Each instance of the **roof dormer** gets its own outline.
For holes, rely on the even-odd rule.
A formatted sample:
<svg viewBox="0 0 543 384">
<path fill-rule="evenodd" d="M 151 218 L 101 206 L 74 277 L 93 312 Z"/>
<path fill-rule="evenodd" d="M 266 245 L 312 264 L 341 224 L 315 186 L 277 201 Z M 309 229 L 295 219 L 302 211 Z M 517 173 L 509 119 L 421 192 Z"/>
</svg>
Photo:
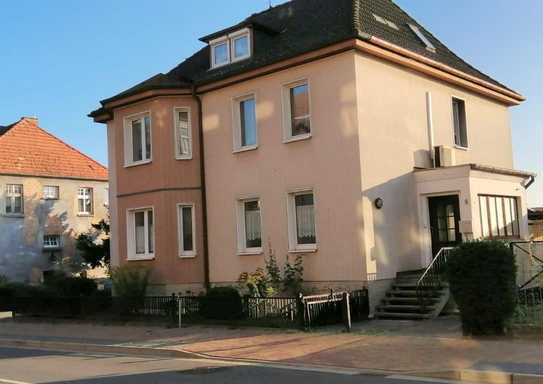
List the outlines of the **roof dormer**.
<svg viewBox="0 0 543 384">
<path fill-rule="evenodd" d="M 251 29 L 247 28 L 243 28 L 243 29 L 232 32 L 228 34 L 209 41 L 209 44 L 211 52 L 211 69 L 219 67 L 242 60 L 250 58 L 252 52 Z"/>
</svg>

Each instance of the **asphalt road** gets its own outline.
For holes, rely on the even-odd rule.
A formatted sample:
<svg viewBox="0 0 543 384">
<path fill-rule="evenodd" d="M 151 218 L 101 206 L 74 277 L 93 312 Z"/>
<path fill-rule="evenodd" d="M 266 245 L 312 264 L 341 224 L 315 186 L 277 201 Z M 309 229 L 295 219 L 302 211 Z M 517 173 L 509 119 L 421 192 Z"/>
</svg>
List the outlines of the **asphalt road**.
<svg viewBox="0 0 543 384">
<path fill-rule="evenodd" d="M 127 356 L 88 354 L 9 348 L 0 348 L 0 384 L 61 383 L 88 384 L 118 384 L 122 383 L 141 384 L 228 384 L 232 383 L 241 384 L 250 383 L 269 384 L 328 384 L 332 383 L 345 384 L 414 384 L 418 382 L 390 379 L 380 376 L 372 376 L 347 373 L 318 372 L 292 369 L 274 368 L 197 359 L 151 358 Z"/>
</svg>

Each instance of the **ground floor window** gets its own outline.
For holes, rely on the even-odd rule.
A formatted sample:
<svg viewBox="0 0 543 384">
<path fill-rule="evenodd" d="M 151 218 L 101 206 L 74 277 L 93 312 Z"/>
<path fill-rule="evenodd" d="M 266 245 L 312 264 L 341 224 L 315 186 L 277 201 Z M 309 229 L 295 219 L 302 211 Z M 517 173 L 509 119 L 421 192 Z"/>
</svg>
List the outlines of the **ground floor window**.
<svg viewBox="0 0 543 384">
<path fill-rule="evenodd" d="M 252 253 L 261 252 L 262 248 L 261 212 L 259 199 L 245 199 L 238 201 L 238 250 L 243 253 L 252 252 Z"/>
<path fill-rule="evenodd" d="M 60 248 L 61 242 L 60 235 L 44 235 L 43 240 L 43 248 L 46 249 L 53 249 Z"/>
<path fill-rule="evenodd" d="M 190 257 L 196 255 L 195 238 L 195 225 L 194 204 L 178 204 L 178 233 L 179 255 L 181 257 Z"/>
<path fill-rule="evenodd" d="M 518 216 L 517 197 L 486 195 L 479 195 L 479 202 L 481 223 L 482 235 L 483 238 L 502 238 L 519 237 L 520 233 Z"/>
<path fill-rule="evenodd" d="M 289 207 L 288 211 L 289 215 L 289 233 L 290 247 L 293 249 L 314 249 L 316 245 L 315 205 L 314 200 L 314 193 L 311 191 L 306 191 L 289 194 Z"/>
<path fill-rule="evenodd" d="M 154 257 L 154 217 L 152 208 L 141 208 L 143 209 L 128 210 L 127 234 L 128 246 L 128 259 L 148 259 Z"/>
</svg>

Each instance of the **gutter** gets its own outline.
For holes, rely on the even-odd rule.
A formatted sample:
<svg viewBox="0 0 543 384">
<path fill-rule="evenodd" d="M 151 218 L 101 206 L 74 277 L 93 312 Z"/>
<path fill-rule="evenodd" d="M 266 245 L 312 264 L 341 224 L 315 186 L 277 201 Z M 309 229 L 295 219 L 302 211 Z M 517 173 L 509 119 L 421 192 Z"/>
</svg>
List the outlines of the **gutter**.
<svg viewBox="0 0 543 384">
<path fill-rule="evenodd" d="M 192 96 L 195 100 L 197 104 L 198 114 L 198 127 L 199 149 L 200 172 L 202 216 L 203 238 L 203 249 L 204 271 L 204 284 L 207 291 L 210 287 L 210 278 L 208 246 L 208 234 L 207 211 L 206 186 L 205 168 L 204 149 L 203 120 L 202 119 L 203 115 L 202 110 L 202 103 L 200 95 L 197 93 L 196 86 L 192 85 Z"/>
<path fill-rule="evenodd" d="M 535 182 L 535 176 L 531 175 L 528 177 L 528 181 L 527 183 L 523 185 L 524 189 L 528 190 L 527 189 Z"/>
</svg>

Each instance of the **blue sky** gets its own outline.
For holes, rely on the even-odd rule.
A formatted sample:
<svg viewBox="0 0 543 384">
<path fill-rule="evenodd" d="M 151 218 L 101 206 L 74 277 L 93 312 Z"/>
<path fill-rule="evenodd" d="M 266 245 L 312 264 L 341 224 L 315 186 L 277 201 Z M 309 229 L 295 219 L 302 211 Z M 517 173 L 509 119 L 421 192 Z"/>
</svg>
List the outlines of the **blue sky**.
<svg viewBox="0 0 543 384">
<path fill-rule="evenodd" d="M 87 113 L 98 106 L 98 101 L 125 89 L 154 74 L 167 71 L 202 46 L 197 38 L 240 21 L 251 13 L 261 11 L 268 6 L 269 0 L 234 0 L 227 2 L 220 0 L 163 0 L 155 1 L 121 0 L 68 1 L 50 0 L 46 2 L 19 0 L 3 3 L 0 18 L 0 125 L 14 122 L 22 116 L 38 116 L 41 126 L 105 164 L 107 160 L 105 128 L 86 117 Z M 400 5 L 459 55 L 478 68 L 526 96 L 529 101 L 511 110 L 515 162 L 515 168 L 540 172 L 542 178 L 529 191 L 529 205 L 543 207 L 543 165 L 541 153 L 543 149 L 543 132 L 541 128 L 543 117 L 543 24 L 539 23 L 543 10 L 543 1 L 518 0 L 513 3 L 509 0 L 396 0 Z M 271 1 L 275 5 L 283 1 Z"/>
</svg>

